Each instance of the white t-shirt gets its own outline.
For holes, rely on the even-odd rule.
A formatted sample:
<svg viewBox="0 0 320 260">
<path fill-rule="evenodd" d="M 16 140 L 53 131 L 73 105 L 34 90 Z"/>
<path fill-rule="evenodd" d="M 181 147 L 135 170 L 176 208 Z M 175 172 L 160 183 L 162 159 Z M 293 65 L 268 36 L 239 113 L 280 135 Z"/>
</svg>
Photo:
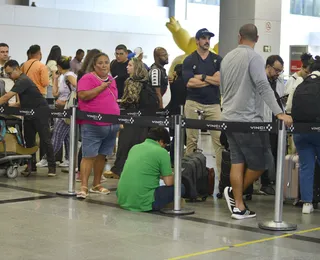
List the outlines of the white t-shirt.
<svg viewBox="0 0 320 260">
<path fill-rule="evenodd" d="M 289 79 L 286 85 L 286 94 L 289 94 L 287 101 L 286 108 L 286 112 L 290 114 L 291 114 L 292 106 L 292 102 L 294 93 L 298 85 L 302 83 L 303 82 L 303 78 L 301 77 L 296 73 L 294 73 Z"/>
<path fill-rule="evenodd" d="M 66 80 L 68 76 L 71 76 L 75 78 L 76 80 L 77 76 L 74 72 L 70 71 L 69 71 L 64 74 L 65 75 L 60 75 L 59 79 L 58 80 L 59 93 L 58 100 L 65 101 L 67 101 L 69 97 L 70 93 L 70 90 L 67 84 L 66 85 Z M 74 88 L 71 90 L 75 90 Z"/>
</svg>

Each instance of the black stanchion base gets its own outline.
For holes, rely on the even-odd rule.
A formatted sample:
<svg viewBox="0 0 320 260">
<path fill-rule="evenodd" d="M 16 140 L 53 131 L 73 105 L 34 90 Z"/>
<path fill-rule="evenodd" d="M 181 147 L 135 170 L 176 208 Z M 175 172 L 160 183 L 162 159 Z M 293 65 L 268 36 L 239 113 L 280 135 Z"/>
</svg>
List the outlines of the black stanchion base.
<svg viewBox="0 0 320 260">
<path fill-rule="evenodd" d="M 165 214 L 172 215 L 180 216 L 185 215 L 191 215 L 195 213 L 195 211 L 190 209 L 184 208 L 178 211 L 171 209 L 164 209 L 160 210 L 160 212 Z"/>
<path fill-rule="evenodd" d="M 76 196 L 76 192 L 61 191 L 55 193 L 58 195 L 61 196 L 70 196 L 68 197 Z"/>
<path fill-rule="evenodd" d="M 297 229 L 297 225 L 296 224 L 292 224 L 284 222 L 277 222 L 271 221 L 267 221 L 265 222 L 259 223 L 259 228 L 266 230 L 275 231 L 292 231 Z"/>
</svg>

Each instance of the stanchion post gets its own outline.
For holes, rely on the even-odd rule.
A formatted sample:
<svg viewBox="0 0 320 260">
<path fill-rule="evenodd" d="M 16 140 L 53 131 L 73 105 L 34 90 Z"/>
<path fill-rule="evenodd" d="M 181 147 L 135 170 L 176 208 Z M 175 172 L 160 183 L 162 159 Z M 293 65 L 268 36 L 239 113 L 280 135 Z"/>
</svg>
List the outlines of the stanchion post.
<svg viewBox="0 0 320 260">
<path fill-rule="evenodd" d="M 259 227 L 262 229 L 274 231 L 289 231 L 297 229 L 297 225 L 288 223 L 282 220 L 283 210 L 283 202 L 284 180 L 284 168 L 286 148 L 286 129 L 283 121 L 279 121 L 278 141 L 277 160 L 277 166 L 276 187 L 275 200 L 275 204 L 274 221 L 268 221 L 261 223 L 259 223 Z"/>
<path fill-rule="evenodd" d="M 182 139 L 183 141 L 182 122 L 182 115 L 176 115 L 172 118 L 174 118 L 174 153 L 174 209 L 165 209 L 161 210 L 162 213 L 174 215 L 188 215 L 196 213 L 192 210 L 185 208 L 181 208 L 181 174 L 182 170 L 181 166 L 181 162 L 183 154 L 182 152 L 183 150 L 183 144 Z"/>
<path fill-rule="evenodd" d="M 76 104 L 74 104 L 71 109 L 72 112 L 70 120 L 70 141 L 69 162 L 69 169 L 68 186 L 68 190 L 66 191 L 61 191 L 57 192 L 57 195 L 66 196 L 74 196 L 76 195 L 75 188 L 75 174 L 76 162 L 77 146 L 78 140 L 77 135 L 77 131 L 76 116 L 77 108 Z"/>
</svg>

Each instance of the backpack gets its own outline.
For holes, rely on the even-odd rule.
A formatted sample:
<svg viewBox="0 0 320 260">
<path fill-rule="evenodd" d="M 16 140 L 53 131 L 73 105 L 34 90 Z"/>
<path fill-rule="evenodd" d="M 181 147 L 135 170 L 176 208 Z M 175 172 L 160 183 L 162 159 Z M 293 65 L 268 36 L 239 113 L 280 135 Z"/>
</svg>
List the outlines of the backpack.
<svg viewBox="0 0 320 260">
<path fill-rule="evenodd" d="M 64 108 L 66 110 L 70 109 L 75 103 L 77 99 L 77 94 L 76 90 L 72 88 L 71 84 L 67 79 L 65 80 L 70 92 L 70 93 L 67 100 L 65 105 Z M 65 118 L 64 121 L 66 124 L 70 125 L 71 120 L 69 119 L 71 118 Z"/>
<path fill-rule="evenodd" d="M 199 58 L 197 54 L 197 51 L 194 51 L 191 55 L 192 62 L 193 66 L 193 73 L 196 74 L 201 74 L 203 73 L 199 73 L 197 69 L 199 64 Z M 219 71 L 220 69 L 220 56 L 217 55 L 211 52 L 209 52 L 210 57 L 211 55 L 213 65 L 215 70 L 215 71 Z M 218 60 L 219 62 L 217 62 Z"/>
<path fill-rule="evenodd" d="M 140 94 L 139 105 L 139 109 L 154 110 L 160 109 L 159 108 L 159 101 L 158 97 L 154 88 L 152 88 L 148 82 L 145 82 L 142 87 Z"/>
<path fill-rule="evenodd" d="M 312 74 L 306 78 L 300 85 L 298 85 L 293 96 L 292 107 L 292 117 L 294 122 L 320 122 L 320 77 L 316 75 Z"/>
</svg>

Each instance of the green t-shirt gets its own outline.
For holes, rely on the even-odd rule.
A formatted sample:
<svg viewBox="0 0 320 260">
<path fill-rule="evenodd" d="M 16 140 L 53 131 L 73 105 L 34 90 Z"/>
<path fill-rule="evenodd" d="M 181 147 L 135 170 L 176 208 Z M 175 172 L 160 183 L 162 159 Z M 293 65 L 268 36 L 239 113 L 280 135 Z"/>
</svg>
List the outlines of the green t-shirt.
<svg viewBox="0 0 320 260">
<path fill-rule="evenodd" d="M 118 199 L 118 203 L 122 208 L 133 211 L 148 211 L 152 210 L 152 204 L 154 201 L 154 191 L 159 185 L 160 176 L 170 176 L 172 172 L 169 154 L 165 149 L 161 147 L 159 143 L 150 139 L 146 139 L 146 141 L 133 147 L 130 151 L 118 184 L 117 195 Z"/>
</svg>

